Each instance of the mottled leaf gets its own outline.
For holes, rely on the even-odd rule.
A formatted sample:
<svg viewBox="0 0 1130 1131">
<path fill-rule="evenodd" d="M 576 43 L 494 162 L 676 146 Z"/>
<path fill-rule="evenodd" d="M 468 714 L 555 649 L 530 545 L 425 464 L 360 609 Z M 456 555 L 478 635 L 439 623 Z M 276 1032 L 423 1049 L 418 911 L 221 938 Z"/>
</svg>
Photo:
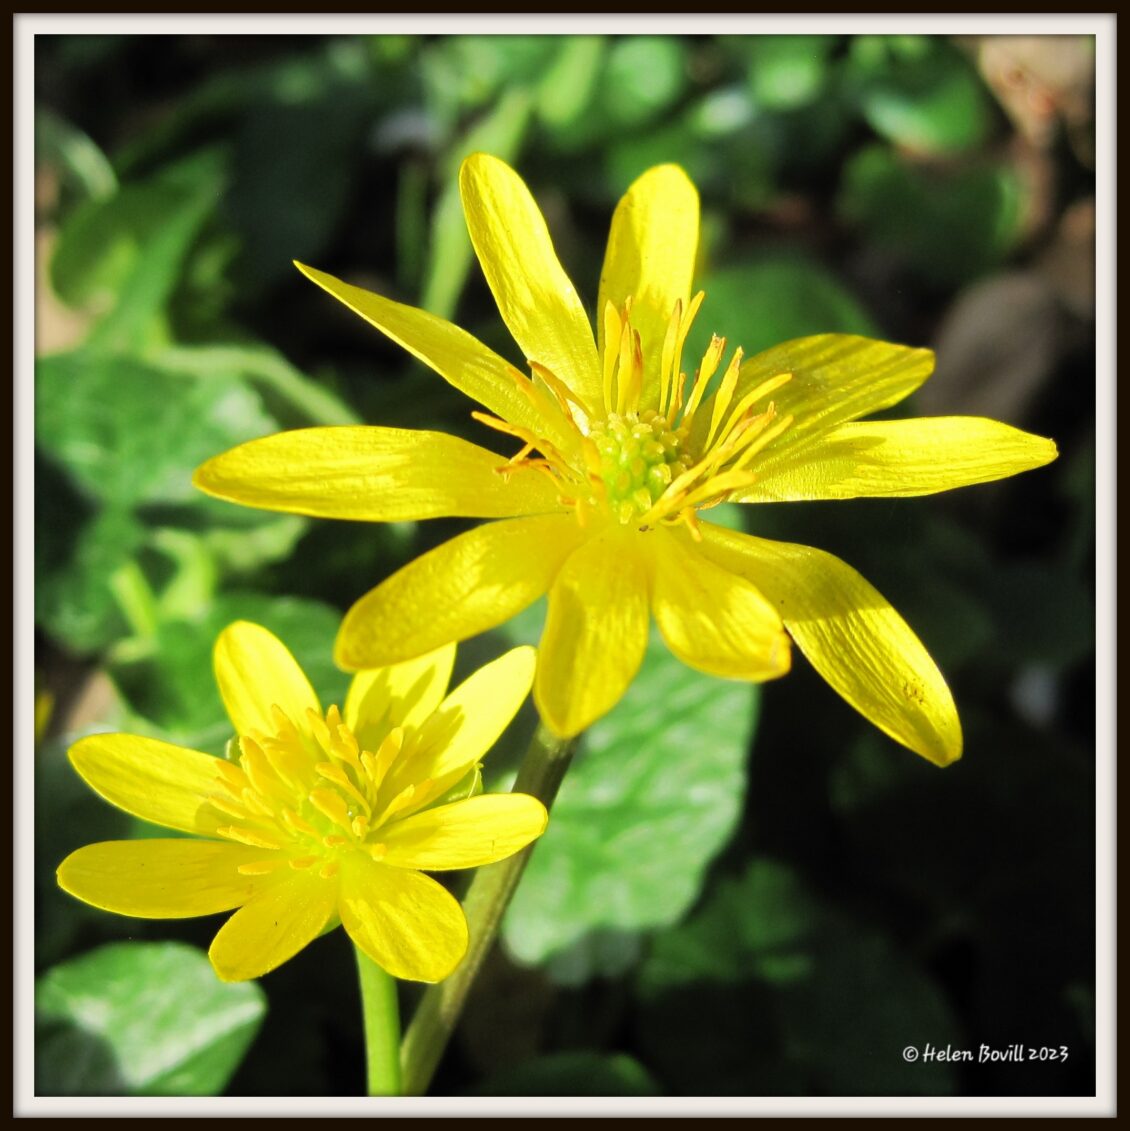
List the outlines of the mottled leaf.
<svg viewBox="0 0 1130 1131">
<path fill-rule="evenodd" d="M 36 1091 L 48 1095 L 215 1095 L 221 1093 L 254 1038 L 266 1011 L 265 996 L 255 983 L 224 984 L 217 979 L 205 954 L 191 946 L 173 942 L 145 944 L 127 942 L 107 945 L 49 970 L 36 982 L 36 1018 L 42 1040 L 36 1058 Z"/>
<path fill-rule="evenodd" d="M 553 807 L 549 829 L 537 845 L 503 928 L 509 949 L 524 962 L 541 962 L 593 930 L 639 931 L 677 921 L 697 896 L 707 866 L 731 835 L 743 802 L 749 746 L 756 720 L 757 694 L 753 685 L 716 679 L 689 670 L 653 639 L 641 671 L 618 706 L 585 733 L 582 746 Z"/>
</svg>

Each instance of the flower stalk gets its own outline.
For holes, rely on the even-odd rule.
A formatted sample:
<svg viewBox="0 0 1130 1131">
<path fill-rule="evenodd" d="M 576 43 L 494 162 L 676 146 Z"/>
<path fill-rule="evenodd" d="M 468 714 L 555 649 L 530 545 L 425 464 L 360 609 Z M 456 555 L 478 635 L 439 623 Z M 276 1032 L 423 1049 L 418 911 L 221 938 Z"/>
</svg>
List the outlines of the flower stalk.
<svg viewBox="0 0 1130 1131">
<path fill-rule="evenodd" d="M 531 851 L 529 847 L 507 859 L 478 869 L 463 904 L 469 931 L 469 945 L 463 961 L 446 980 L 428 987 L 406 1031 L 401 1049 L 401 1084 L 403 1095 L 425 1095 L 474 981 L 495 940 L 505 912 L 516 889 Z M 556 738 L 542 723 L 537 730 L 519 770 L 513 790 L 535 797 L 550 809 L 570 763 L 577 739 Z"/>
<path fill-rule="evenodd" d="M 367 1095 L 372 1096 L 396 1096 L 401 1094 L 401 1081 L 399 1055 L 400 1027 L 396 980 L 368 957 L 361 948 L 355 947 L 361 993 L 366 1056 Z"/>
</svg>

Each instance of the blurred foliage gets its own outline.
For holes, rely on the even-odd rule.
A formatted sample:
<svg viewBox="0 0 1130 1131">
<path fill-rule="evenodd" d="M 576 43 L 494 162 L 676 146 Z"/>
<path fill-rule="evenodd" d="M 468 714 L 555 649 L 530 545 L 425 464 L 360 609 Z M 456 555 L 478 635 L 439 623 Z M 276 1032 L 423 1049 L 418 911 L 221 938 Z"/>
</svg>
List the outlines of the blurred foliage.
<svg viewBox="0 0 1130 1131">
<path fill-rule="evenodd" d="M 105 945 L 69 962 L 58 964 L 38 980 L 36 988 L 36 1018 L 39 1041 L 36 1089 L 42 1095 L 215 1095 L 223 1090 L 263 1020 L 266 1002 L 261 988 L 254 983 L 224 984 L 217 980 L 205 954 L 181 943 L 119 943 Z"/>
<path fill-rule="evenodd" d="M 91 729 L 133 729 L 220 754 L 230 734 L 211 674 L 211 642 L 236 617 L 265 623 L 292 648 L 327 704 L 347 685 L 329 659 L 339 614 L 382 577 L 461 527 L 449 522 L 379 526 L 311 521 L 224 505 L 192 491 L 190 473 L 203 458 L 277 428 L 364 421 L 482 435 L 458 394 L 303 281 L 290 265 L 297 258 L 453 319 L 518 363 L 472 257 L 454 180 L 463 155 L 484 148 L 514 163 L 532 187 L 581 296 L 593 303 L 611 210 L 631 179 L 654 162 L 682 163 L 703 193 L 699 280 L 708 297 L 694 333 L 722 333 L 749 354 L 791 337 L 831 330 L 922 344 L 956 342 L 930 412 L 992 404 L 1008 422 L 1056 438 L 1062 459 L 1020 479 L 932 499 L 764 507 L 743 516 L 756 533 L 814 544 L 845 557 L 895 602 L 947 672 L 966 728 L 966 759 L 939 773 L 873 731 L 804 666 L 760 691 L 695 675 L 655 647 L 625 701 L 589 733 L 505 924 L 504 939 L 434 1086 L 439 1094 L 1089 1095 L 1094 1088 L 1093 805 L 1094 338 L 1087 214 L 1093 241 L 1093 53 L 1084 39 L 1051 36 L 1070 68 L 1012 40 L 915 36 L 61 36 L 37 37 L 36 697 L 36 897 L 39 1090 L 54 1093 L 355 1094 L 361 1087 L 360 1026 L 350 956 L 337 931 L 255 986 L 221 987 L 200 952 L 215 924 L 124 922 L 63 896 L 53 871 L 69 850 L 97 839 L 153 834 L 86 791 L 64 760 L 68 744 Z M 1068 1044 L 1066 1065 L 905 1063 L 903 1047 Z M 541 629 L 542 607 L 461 650 L 460 671 Z M 505 737 L 487 770 L 503 788 L 533 722 L 528 710 Z M 1023 293 L 1040 299 L 999 309 L 999 295 Z"/>
</svg>

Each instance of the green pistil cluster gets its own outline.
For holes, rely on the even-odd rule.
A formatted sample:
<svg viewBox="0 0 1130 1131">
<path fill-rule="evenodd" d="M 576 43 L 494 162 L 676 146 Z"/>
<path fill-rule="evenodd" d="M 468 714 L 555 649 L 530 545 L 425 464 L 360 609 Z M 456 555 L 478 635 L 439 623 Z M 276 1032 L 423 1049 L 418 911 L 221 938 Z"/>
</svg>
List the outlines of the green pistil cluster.
<svg viewBox="0 0 1130 1131">
<path fill-rule="evenodd" d="M 603 421 L 594 422 L 589 435 L 600 455 L 600 475 L 605 485 L 608 501 L 620 522 L 626 523 L 647 513 L 675 478 L 688 468 L 681 451 L 682 433 L 672 429 L 665 416 L 650 409 L 641 413 L 611 414 Z"/>
</svg>

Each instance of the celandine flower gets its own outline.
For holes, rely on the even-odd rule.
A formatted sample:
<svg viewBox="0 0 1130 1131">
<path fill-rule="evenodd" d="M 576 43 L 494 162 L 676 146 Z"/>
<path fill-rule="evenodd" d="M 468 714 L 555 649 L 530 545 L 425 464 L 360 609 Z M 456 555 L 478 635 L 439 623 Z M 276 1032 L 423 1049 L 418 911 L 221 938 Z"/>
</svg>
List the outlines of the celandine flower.
<svg viewBox="0 0 1130 1131">
<path fill-rule="evenodd" d="M 222 632 L 215 647 L 215 674 L 237 737 L 231 761 L 144 737 L 106 733 L 81 739 L 68 753 L 79 774 L 100 795 L 130 814 L 201 838 L 147 839 L 98 843 L 73 852 L 58 868 L 58 883 L 71 894 L 104 910 L 147 918 L 183 918 L 238 909 L 218 932 L 208 954 L 219 977 L 231 981 L 257 977 L 281 965 L 339 919 L 354 943 L 387 972 L 400 978 L 431 982 L 445 978 L 463 957 L 469 937 L 460 903 L 424 871 L 467 868 L 504 859 L 540 836 L 548 818 L 541 802 L 524 794 L 479 794 L 478 761 L 518 711 L 533 681 L 534 650 L 518 648 L 476 672 L 445 699 L 455 648 L 450 645 L 413 661 L 355 675 L 342 712 L 333 706 L 325 713 L 300 667 L 282 643 L 261 626 L 239 621 Z"/>
<path fill-rule="evenodd" d="M 933 370 L 932 352 L 846 335 L 820 335 L 789 342 L 746 360 L 716 336 L 690 378 L 683 369 L 684 344 L 703 297 L 689 292 L 700 224 L 696 189 L 677 166 L 654 167 L 635 181 L 615 211 L 600 283 L 595 341 L 587 314 L 556 256 L 541 213 L 519 175 L 498 159 L 476 153 L 461 168 L 462 199 L 472 241 L 504 320 L 529 363 L 529 378 L 455 325 L 299 265 L 306 275 L 491 411 L 474 416 L 522 445 L 510 459 L 441 433 L 372 427 L 312 428 L 252 441 L 202 465 L 194 482 L 209 494 L 249 505 L 337 519 L 398 520 L 458 515 L 499 520 L 450 540 L 402 569 L 355 603 L 343 623 L 334 654 L 347 669 L 400 660 L 496 626 L 548 591 L 549 603 L 533 691 L 545 721 L 562 736 L 577 733 L 619 701 L 645 653 L 650 610 L 670 650 L 696 670 L 746 680 L 776 678 L 790 667 L 789 637 L 842 696 L 891 737 L 941 765 L 961 755 L 961 729 L 949 689 L 923 646 L 887 601 L 854 570 L 826 552 L 730 532 L 700 517 L 715 503 L 921 495 L 1007 476 L 1053 460 L 1055 444 L 990 420 L 963 417 L 856 423 L 859 417 L 896 404 L 920 385 Z"/>
</svg>

